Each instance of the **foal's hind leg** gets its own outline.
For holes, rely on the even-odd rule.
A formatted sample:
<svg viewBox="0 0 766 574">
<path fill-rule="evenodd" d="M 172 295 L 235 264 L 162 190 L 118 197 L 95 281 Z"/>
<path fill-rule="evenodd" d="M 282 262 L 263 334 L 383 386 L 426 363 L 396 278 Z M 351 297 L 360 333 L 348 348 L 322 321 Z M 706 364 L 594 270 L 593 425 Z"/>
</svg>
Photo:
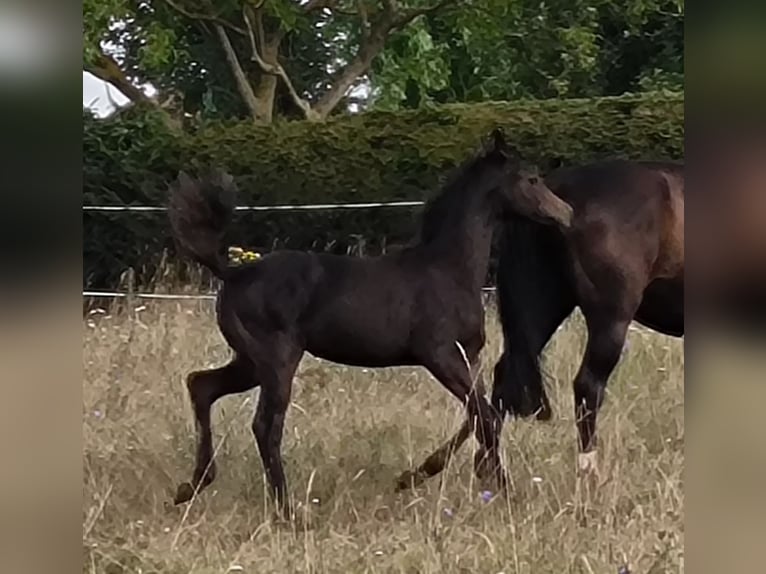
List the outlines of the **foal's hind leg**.
<svg viewBox="0 0 766 574">
<path fill-rule="evenodd" d="M 199 492 L 215 479 L 216 468 L 213 459 L 212 434 L 210 420 L 211 408 L 215 401 L 226 395 L 243 392 L 256 386 L 252 364 L 245 358 L 237 356 L 229 364 L 217 369 L 193 372 L 187 376 L 187 387 L 194 411 L 198 437 L 196 461 L 192 482 L 179 485 L 175 499 L 175 505 L 191 500 L 196 488 Z"/>
</svg>

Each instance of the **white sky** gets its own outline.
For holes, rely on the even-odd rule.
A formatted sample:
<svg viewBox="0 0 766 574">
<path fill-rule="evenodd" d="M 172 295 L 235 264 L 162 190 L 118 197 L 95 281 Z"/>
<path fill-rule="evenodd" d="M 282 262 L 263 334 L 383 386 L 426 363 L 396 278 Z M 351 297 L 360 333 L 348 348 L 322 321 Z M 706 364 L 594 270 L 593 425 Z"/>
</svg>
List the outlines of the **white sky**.
<svg viewBox="0 0 766 574">
<path fill-rule="evenodd" d="M 121 105 L 128 101 L 116 88 L 109 86 L 104 82 L 87 72 L 83 71 L 83 108 L 88 107 L 94 110 L 97 115 L 102 116 L 106 115 L 114 109 L 111 100 Z"/>
<path fill-rule="evenodd" d="M 88 72 L 83 71 L 83 108 L 87 107 L 93 110 L 100 118 L 114 110 L 113 102 L 123 106 L 129 100 L 124 96 L 115 88 L 100 80 Z M 363 97 L 367 95 L 369 91 L 368 85 L 363 84 L 351 91 L 352 95 Z M 351 111 L 356 111 L 357 105 L 355 104 L 351 106 Z"/>
</svg>

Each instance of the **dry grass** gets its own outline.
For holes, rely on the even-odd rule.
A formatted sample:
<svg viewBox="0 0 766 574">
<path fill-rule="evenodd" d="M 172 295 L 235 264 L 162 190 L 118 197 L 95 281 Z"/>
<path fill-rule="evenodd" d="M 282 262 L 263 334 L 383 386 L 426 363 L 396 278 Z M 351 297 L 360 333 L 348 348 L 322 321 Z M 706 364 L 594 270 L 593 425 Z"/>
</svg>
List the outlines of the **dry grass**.
<svg viewBox="0 0 766 574">
<path fill-rule="evenodd" d="M 455 400 L 422 369 L 356 370 L 305 358 L 299 371 L 285 429 L 284 454 L 290 489 L 307 520 L 297 525 L 282 526 L 269 520 L 261 463 L 250 431 L 254 394 L 222 398 L 214 412 L 215 442 L 220 442 L 218 479 L 191 506 L 173 507 L 170 503 L 177 482 L 189 479 L 193 464 L 194 426 L 183 380 L 188 371 L 225 362 L 229 352 L 215 326 L 209 302 L 183 304 L 158 302 L 141 311 L 89 316 L 84 342 L 84 568 L 86 572 L 198 573 L 251 572 L 358 572 L 615 573 L 626 562 L 634 573 L 683 572 L 683 348 L 680 342 L 641 330 L 631 331 L 629 351 L 612 378 L 601 420 L 601 482 L 577 478 L 571 383 L 584 341 L 577 316 L 549 344 L 546 364 L 555 411 L 554 422 L 517 421 L 507 424 L 502 441 L 504 459 L 512 474 L 512 497 L 483 502 L 471 471 L 472 439 L 441 480 L 433 479 L 416 492 L 393 493 L 394 478 L 453 433 L 463 416 Z M 489 342 L 483 356 L 488 373 L 502 343 L 492 315 Z"/>
</svg>

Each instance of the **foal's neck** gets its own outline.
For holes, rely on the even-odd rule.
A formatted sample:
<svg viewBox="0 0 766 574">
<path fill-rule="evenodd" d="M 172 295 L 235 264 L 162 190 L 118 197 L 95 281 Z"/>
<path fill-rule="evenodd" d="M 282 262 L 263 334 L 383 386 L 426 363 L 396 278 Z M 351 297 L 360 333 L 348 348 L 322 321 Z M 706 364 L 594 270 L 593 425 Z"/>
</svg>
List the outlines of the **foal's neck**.
<svg viewBox="0 0 766 574">
<path fill-rule="evenodd" d="M 445 268 L 461 283 L 478 292 L 484 286 L 488 269 L 493 233 L 496 222 L 496 215 L 488 193 L 473 192 L 467 189 L 462 191 L 466 198 L 462 208 L 457 208 L 450 217 L 445 218 L 437 234 L 425 241 L 421 246 L 433 260 Z"/>
</svg>

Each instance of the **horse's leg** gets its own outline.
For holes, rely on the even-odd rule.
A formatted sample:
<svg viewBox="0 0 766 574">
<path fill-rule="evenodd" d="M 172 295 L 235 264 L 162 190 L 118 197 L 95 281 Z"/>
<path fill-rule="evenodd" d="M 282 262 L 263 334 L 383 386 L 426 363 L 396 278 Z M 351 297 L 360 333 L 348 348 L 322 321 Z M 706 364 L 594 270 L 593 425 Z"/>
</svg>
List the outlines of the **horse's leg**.
<svg viewBox="0 0 766 574">
<path fill-rule="evenodd" d="M 272 495 L 284 517 L 288 518 L 292 517 L 281 454 L 281 444 L 286 413 L 290 401 L 293 377 L 302 356 L 303 352 L 292 340 L 284 339 L 274 346 L 268 364 L 258 364 L 258 371 L 262 388 L 252 427 L 266 473 Z"/>
<path fill-rule="evenodd" d="M 200 491 L 209 485 L 215 478 L 216 468 L 213 458 L 212 433 L 210 418 L 212 405 L 221 397 L 246 391 L 256 386 L 252 365 L 246 358 L 237 355 L 229 364 L 215 369 L 192 372 L 187 378 L 187 386 L 194 412 L 198 436 L 196 462 L 191 483 L 183 483 L 179 485 L 174 501 L 176 505 L 186 502 L 194 496 L 195 490 Z"/>
<path fill-rule="evenodd" d="M 574 381 L 575 412 L 579 443 L 578 463 L 581 471 L 596 471 L 596 449 L 597 445 L 596 424 L 598 413 L 604 399 L 604 393 L 610 376 L 619 361 L 628 329 L 632 319 L 632 313 L 607 314 L 600 312 L 591 315 L 585 314 L 588 330 L 588 338 L 583 359 Z"/>
<path fill-rule="evenodd" d="M 454 435 L 426 458 L 415 470 L 405 470 L 396 481 L 396 490 L 400 491 L 417 486 L 427 479 L 441 473 L 455 454 L 471 434 L 471 421 L 466 419 Z M 477 378 L 474 390 L 482 396 L 486 395 L 484 386 Z M 471 372 L 471 379 L 475 378 L 475 365 Z M 474 358 L 474 364 L 479 358 Z"/>
<path fill-rule="evenodd" d="M 475 473 L 481 477 L 489 470 L 493 470 L 500 485 L 504 485 L 504 476 L 499 457 L 499 439 L 497 433 L 497 415 L 484 397 L 484 388 L 482 384 L 472 385 L 471 373 L 457 349 L 453 352 L 444 352 L 434 361 L 429 361 L 426 365 L 430 372 L 467 407 L 468 415 L 467 428 L 461 428 L 453 439 L 440 449 L 446 455 L 443 459 L 445 465 L 449 458 L 467 438 L 467 430 L 473 430 L 481 447 L 480 453 L 475 460 Z"/>
<path fill-rule="evenodd" d="M 400 491 L 408 488 L 417 486 L 422 483 L 427 479 L 443 471 L 455 453 L 456 453 L 471 434 L 471 424 L 469 420 L 465 420 L 457 432 L 452 437 L 426 458 L 427 459 L 413 471 L 409 470 L 405 471 L 397 480 L 396 490 Z"/>
<path fill-rule="evenodd" d="M 522 407 L 521 396 L 529 387 L 540 390 L 539 402 L 542 406 L 537 417 L 542 420 L 550 416 L 550 408 L 537 364 L 537 359 L 542 350 L 558 327 L 574 308 L 573 296 L 568 292 L 559 291 L 557 297 L 550 297 L 547 302 L 542 299 L 538 290 L 535 304 L 524 307 L 527 311 L 524 323 L 528 328 L 525 332 L 518 335 L 525 338 L 517 343 L 515 335 L 506 341 L 506 349 L 494 367 L 494 379 L 491 405 L 496 415 L 496 435 L 500 436 L 505 413 L 510 409 L 513 413 L 521 415 Z M 397 480 L 397 490 L 406 489 L 442 472 L 455 452 L 459 449 L 471 434 L 471 423 L 466 419 L 455 434 L 430 455 L 413 471 L 407 471 Z M 511 322 L 509 332 L 518 333 L 518 328 L 514 326 L 510 316 L 506 316 Z M 484 395 L 483 386 L 476 389 Z M 534 414 L 531 410 L 527 414 Z"/>
</svg>

